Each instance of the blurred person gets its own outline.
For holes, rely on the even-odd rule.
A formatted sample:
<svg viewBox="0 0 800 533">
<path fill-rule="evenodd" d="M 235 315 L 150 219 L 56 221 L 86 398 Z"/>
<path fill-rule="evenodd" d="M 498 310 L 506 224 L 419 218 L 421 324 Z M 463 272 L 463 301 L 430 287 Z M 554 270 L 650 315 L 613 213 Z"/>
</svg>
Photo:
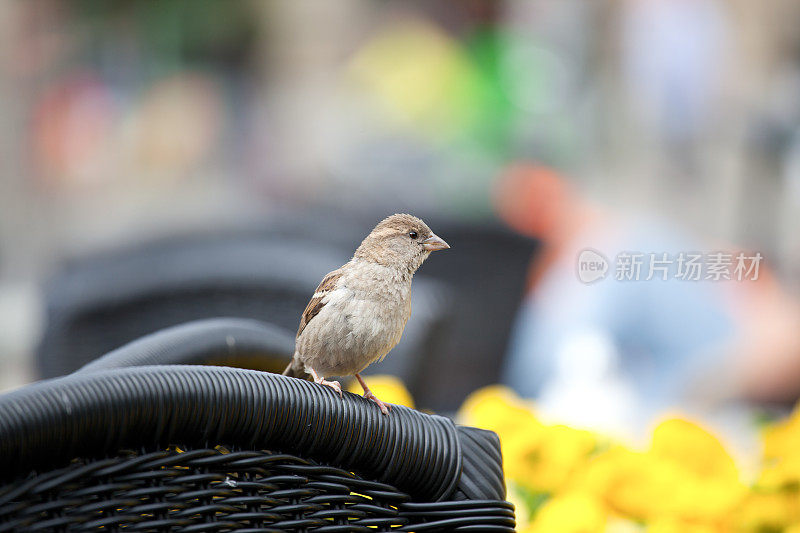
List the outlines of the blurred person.
<svg viewBox="0 0 800 533">
<path fill-rule="evenodd" d="M 741 398 L 762 401 L 783 401 L 795 398 L 800 390 L 800 313 L 762 263 L 756 281 L 676 280 L 675 264 L 653 279 L 646 280 L 651 266 L 647 254 L 675 256 L 683 252 L 697 252 L 702 246 L 666 223 L 648 220 L 624 220 L 581 197 L 562 177 L 549 168 L 522 163 L 509 169 L 497 184 L 495 198 L 500 216 L 515 230 L 542 240 L 543 247 L 536 261 L 531 264 L 527 295 L 518 314 L 502 379 L 524 396 L 537 398 L 543 413 L 564 422 L 621 433 L 644 427 L 653 416 L 668 408 L 702 409 L 726 399 Z M 585 249 L 599 258 L 643 252 L 639 281 L 615 279 L 613 270 L 589 285 L 578 278 L 578 258 Z"/>
</svg>

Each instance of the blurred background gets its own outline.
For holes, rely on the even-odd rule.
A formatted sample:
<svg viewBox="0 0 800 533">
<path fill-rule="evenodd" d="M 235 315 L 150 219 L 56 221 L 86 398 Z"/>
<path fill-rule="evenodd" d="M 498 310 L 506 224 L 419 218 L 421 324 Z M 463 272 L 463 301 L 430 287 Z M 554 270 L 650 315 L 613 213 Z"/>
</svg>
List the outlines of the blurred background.
<svg viewBox="0 0 800 533">
<path fill-rule="evenodd" d="M 451 413 L 475 388 L 505 382 L 561 421 L 628 433 L 668 407 L 717 412 L 789 407 L 800 394 L 800 313 L 797 308 L 800 206 L 800 6 L 791 0 L 521 0 L 161 1 L 29 0 L 2 2 L 0 12 L 0 390 L 70 372 L 91 358 L 155 329 L 206 316 L 243 316 L 273 322 L 293 332 L 305 303 L 323 274 L 345 262 L 375 222 L 394 212 L 411 212 L 425 219 L 453 248 L 430 259 L 417 274 L 413 321 L 385 370 L 402 376 L 421 407 Z M 578 252 L 587 246 L 612 258 L 625 249 L 651 252 L 747 250 L 764 256 L 758 282 L 579 282 L 574 273 Z"/>
</svg>

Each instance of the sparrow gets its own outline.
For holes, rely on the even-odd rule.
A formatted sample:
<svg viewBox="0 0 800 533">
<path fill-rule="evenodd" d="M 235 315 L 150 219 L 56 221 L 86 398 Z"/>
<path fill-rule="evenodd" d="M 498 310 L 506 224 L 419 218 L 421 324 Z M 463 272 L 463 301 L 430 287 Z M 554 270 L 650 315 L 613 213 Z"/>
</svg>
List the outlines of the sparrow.
<svg viewBox="0 0 800 533">
<path fill-rule="evenodd" d="M 294 377 L 312 377 L 314 382 L 333 388 L 341 397 L 342 391 L 339 381 L 328 381 L 325 376 L 341 376 L 354 375 L 364 389 L 364 397 L 376 403 L 385 416 L 392 406 L 380 400 L 369 388 L 359 374 L 373 362 L 382 360 L 399 341 L 411 313 L 410 292 L 413 275 L 433 251 L 451 248 L 446 242 L 435 234 L 421 219 L 408 214 L 394 214 L 379 222 L 356 250 L 351 260 L 341 267 L 327 274 L 316 289 L 302 315 L 296 337 L 295 353 L 282 375 Z"/>
</svg>

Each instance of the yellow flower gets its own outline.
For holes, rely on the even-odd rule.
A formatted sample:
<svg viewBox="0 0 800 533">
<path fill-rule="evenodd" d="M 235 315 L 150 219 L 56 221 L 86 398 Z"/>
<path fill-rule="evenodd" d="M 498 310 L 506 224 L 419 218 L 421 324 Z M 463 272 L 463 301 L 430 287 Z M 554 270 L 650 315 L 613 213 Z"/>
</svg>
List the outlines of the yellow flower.
<svg viewBox="0 0 800 533">
<path fill-rule="evenodd" d="M 555 497 L 544 504 L 538 513 L 534 522 L 524 531 L 528 533 L 603 533 L 606 525 L 606 512 L 601 502 L 591 496 L 584 494 L 575 493 L 562 495 Z"/>
<path fill-rule="evenodd" d="M 620 446 L 614 447 L 592 459 L 585 470 L 576 475 L 572 485 L 590 492 L 605 500 L 609 508 L 624 516 L 645 521 L 660 519 L 678 519 L 692 523 L 719 524 L 728 520 L 730 514 L 742 500 L 746 492 L 738 477 L 738 472 L 730 456 L 714 437 L 701 428 L 687 421 L 671 420 L 663 423 L 655 430 L 650 451 L 636 452 Z"/>
<path fill-rule="evenodd" d="M 510 487 L 509 497 L 517 502 L 520 531 L 531 533 L 551 532 L 602 533 L 735 533 L 760 532 L 800 533 L 800 406 L 788 420 L 765 431 L 765 462 L 757 484 L 749 490 L 742 482 L 740 472 L 733 458 L 718 438 L 696 423 L 678 418 L 665 419 L 654 429 L 650 445 L 645 451 L 636 451 L 616 443 L 606 447 L 607 441 L 595 434 L 561 425 L 546 425 L 537 418 L 533 406 L 506 387 L 494 386 L 475 391 L 464 403 L 459 413 L 460 422 L 495 431 L 500 437 L 506 477 Z"/>
<path fill-rule="evenodd" d="M 783 493 L 768 493 L 753 490 L 747 497 L 732 519 L 739 527 L 741 531 L 780 531 L 786 526 L 799 520 L 797 496 Z"/>
<path fill-rule="evenodd" d="M 364 376 L 365 381 L 374 394 L 380 399 L 385 402 L 414 408 L 414 403 L 413 399 L 401 380 L 393 376 L 387 375 Z M 348 391 L 353 393 L 360 394 L 363 392 L 360 385 L 357 381 L 353 381 L 348 387 Z"/>
<path fill-rule="evenodd" d="M 716 525 L 705 523 L 694 523 L 687 521 L 674 518 L 658 519 L 648 526 L 646 533 L 725 533 L 730 530 L 724 526 Z"/>
<path fill-rule="evenodd" d="M 490 386 L 475 392 L 467 398 L 459 412 L 459 420 L 463 423 L 495 431 L 500 438 L 506 477 L 524 487 L 539 492 L 552 492 L 560 489 L 574 472 L 584 463 L 596 445 L 596 438 L 590 432 L 571 428 L 562 425 L 548 426 L 541 423 L 536 417 L 531 405 L 521 399 L 510 389 L 500 386 Z"/>
<path fill-rule="evenodd" d="M 495 431 L 501 438 L 529 426 L 540 426 L 531 405 L 521 399 L 508 387 L 493 385 L 478 390 L 469 395 L 460 408 L 457 417 L 461 423 Z"/>
<path fill-rule="evenodd" d="M 673 461 L 680 464 L 693 473 L 702 477 L 712 477 L 734 482 L 739 481 L 739 472 L 732 457 L 725 449 L 718 439 L 698 425 L 683 419 L 674 418 L 663 421 L 654 429 L 650 451 L 655 455 Z"/>
<path fill-rule="evenodd" d="M 800 455 L 800 403 L 798 403 L 790 417 L 767 428 L 764 433 L 764 457 L 767 459 L 782 459 L 795 456 Z"/>
<path fill-rule="evenodd" d="M 510 389 L 500 386 L 490 386 L 476 391 L 466 399 L 458 413 L 457 418 L 461 423 L 495 431 L 500 439 L 505 474 L 507 479 L 517 482 L 521 485 L 527 485 L 530 475 L 528 457 L 530 449 L 537 445 L 542 429 L 542 424 L 538 421 L 529 405 L 524 402 Z"/>
<path fill-rule="evenodd" d="M 797 493 L 800 488 L 800 404 L 798 404 L 790 417 L 783 421 L 774 424 L 764 431 L 763 468 L 758 480 L 758 486 L 760 491 L 784 491 Z"/>
<path fill-rule="evenodd" d="M 591 460 L 585 469 L 578 474 L 573 482 L 573 486 L 593 494 L 605 500 L 609 508 L 624 516 L 644 520 L 654 515 L 654 507 L 668 498 L 671 486 L 669 469 L 661 462 L 655 461 L 647 455 L 619 446 L 607 450 Z"/>
<path fill-rule="evenodd" d="M 740 504 L 746 493 L 734 460 L 717 438 L 697 424 L 681 419 L 669 419 L 658 425 L 654 431 L 649 454 L 669 464 L 674 470 L 674 482 L 676 486 L 671 498 L 667 502 L 674 508 L 666 510 L 688 519 L 717 522 L 725 519 Z"/>
<path fill-rule="evenodd" d="M 780 457 L 776 457 L 766 460 L 758 479 L 758 485 L 762 490 L 781 491 L 796 491 L 800 485 L 800 458 L 795 451 L 794 454 Z"/>
<path fill-rule="evenodd" d="M 590 432 L 571 428 L 561 425 L 554 426 L 539 426 L 538 430 L 516 433 L 508 438 L 503 449 L 508 461 L 506 471 L 510 478 L 531 489 L 540 492 L 556 492 L 562 490 L 573 475 L 584 467 L 596 445 L 596 439 Z"/>
</svg>

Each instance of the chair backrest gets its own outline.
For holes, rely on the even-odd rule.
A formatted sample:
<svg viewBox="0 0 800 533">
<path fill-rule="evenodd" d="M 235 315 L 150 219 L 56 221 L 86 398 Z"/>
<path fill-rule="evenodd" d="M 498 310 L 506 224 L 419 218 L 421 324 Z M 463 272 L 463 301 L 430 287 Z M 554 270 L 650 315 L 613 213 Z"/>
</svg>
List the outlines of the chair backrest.
<svg viewBox="0 0 800 533">
<path fill-rule="evenodd" d="M 430 405 L 441 411 L 456 410 L 458 401 L 474 390 L 499 381 L 503 362 L 515 317 L 525 293 L 525 285 L 531 259 L 539 248 L 537 242 L 490 221 L 463 223 L 432 219 L 431 226 L 453 247 L 447 252 L 447 260 L 427 261 L 421 272 L 429 279 L 447 283 L 451 290 L 452 327 L 449 334 L 438 349 L 426 358 L 420 372 L 422 379 L 417 385 L 419 392 L 415 397 L 421 405 Z M 441 381 L 441 375 L 448 375 L 449 379 Z"/>
<path fill-rule="evenodd" d="M 455 426 L 451 420 L 398 406 L 386 417 L 365 398 L 347 393 L 342 399 L 331 390 L 306 381 L 251 370 L 204 366 L 146 366 L 117 368 L 110 362 L 72 375 L 34 384 L 0 396 L 0 530 L 124 527 L 140 530 L 194 531 L 198 530 L 321 531 L 396 530 L 404 531 L 447 530 L 514 531 L 513 509 L 505 498 L 498 438 L 492 432 Z"/>
<path fill-rule="evenodd" d="M 333 251 L 278 240 L 266 241 L 257 238 L 232 236 L 196 238 L 177 238 L 121 249 L 71 262 L 52 278 L 45 289 L 46 313 L 45 329 L 38 350 L 38 366 L 42 377 L 54 377 L 70 373 L 92 360 L 126 343 L 158 330 L 194 320 L 225 316 L 254 319 L 274 324 L 289 330 L 296 330 L 298 318 L 317 282 L 327 271 L 340 265 L 341 256 Z"/>
<path fill-rule="evenodd" d="M 194 321 L 163 329 L 126 344 L 83 366 L 75 374 L 118 368 L 154 365 L 205 365 L 228 366 L 273 372 L 281 372 L 294 352 L 294 334 L 282 328 L 255 320 L 235 318 L 214 318 Z"/>
<path fill-rule="evenodd" d="M 348 260 L 351 252 L 297 239 L 243 232 L 239 234 L 199 236 L 155 242 L 72 263 L 52 279 L 45 290 L 47 313 L 45 329 L 37 357 L 41 377 L 54 377 L 66 374 L 109 351 L 149 333 L 194 320 L 225 316 L 254 319 L 273 324 L 293 332 L 297 329 L 300 315 L 322 277 Z M 419 362 L 429 358 L 448 330 L 445 326 L 452 306 L 447 303 L 448 291 L 441 283 L 422 278 L 416 280 L 412 288 L 413 313 L 401 342 L 381 365 L 370 370 L 395 374 L 405 380 L 414 393 L 417 388 Z"/>
</svg>

